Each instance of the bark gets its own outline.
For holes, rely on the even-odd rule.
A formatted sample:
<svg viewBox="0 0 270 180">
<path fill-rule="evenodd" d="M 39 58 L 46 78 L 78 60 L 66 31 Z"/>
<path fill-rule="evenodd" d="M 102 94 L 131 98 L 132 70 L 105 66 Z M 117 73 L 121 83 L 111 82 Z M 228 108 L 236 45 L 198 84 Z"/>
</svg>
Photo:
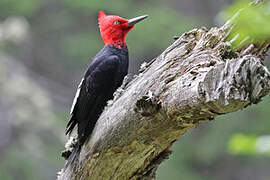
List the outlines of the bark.
<svg viewBox="0 0 270 180">
<path fill-rule="evenodd" d="M 145 64 L 143 71 L 122 89 L 118 91 L 118 95 L 110 105 L 106 107 L 98 121 L 91 137 L 82 149 L 78 158 L 66 169 L 61 172 L 58 178 L 59 180 L 70 179 L 117 180 L 134 179 L 154 179 L 156 170 L 159 164 L 171 154 L 170 148 L 175 141 L 190 129 L 204 121 L 213 120 L 216 116 L 236 111 L 258 102 L 270 92 L 270 74 L 262 62 L 262 60 L 270 43 L 265 43 L 258 45 L 250 45 L 240 49 L 236 52 L 232 51 L 230 44 L 226 39 L 231 27 L 230 21 L 220 28 L 213 28 L 209 30 L 205 28 L 195 29 L 184 34 L 178 39 L 157 58 L 148 64 Z"/>
</svg>

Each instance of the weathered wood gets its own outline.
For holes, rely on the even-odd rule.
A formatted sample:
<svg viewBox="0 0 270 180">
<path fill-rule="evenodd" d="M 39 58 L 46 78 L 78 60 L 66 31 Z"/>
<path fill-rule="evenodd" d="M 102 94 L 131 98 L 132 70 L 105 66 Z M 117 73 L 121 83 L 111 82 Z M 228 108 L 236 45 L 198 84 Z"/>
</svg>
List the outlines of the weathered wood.
<svg viewBox="0 0 270 180">
<path fill-rule="evenodd" d="M 121 93 L 120 97 L 114 100 L 104 111 L 98 121 L 90 139 L 82 149 L 79 158 L 75 160 L 73 164 L 61 173 L 58 178 L 59 180 L 70 179 L 112 180 L 139 179 L 154 179 L 156 169 L 161 162 L 169 156 L 172 144 L 184 133 L 201 122 L 214 119 L 218 115 L 229 113 L 242 109 L 254 103 L 258 103 L 262 97 L 268 94 L 270 90 L 270 73 L 262 63 L 262 58 L 268 47 L 268 43 L 258 46 L 246 47 L 236 52 L 231 51 L 230 43 L 225 40 L 231 26 L 229 22 L 222 27 L 208 30 L 204 28 L 191 30 L 180 37 L 154 61 L 148 65 L 144 66 L 144 70 L 127 85 Z"/>
</svg>

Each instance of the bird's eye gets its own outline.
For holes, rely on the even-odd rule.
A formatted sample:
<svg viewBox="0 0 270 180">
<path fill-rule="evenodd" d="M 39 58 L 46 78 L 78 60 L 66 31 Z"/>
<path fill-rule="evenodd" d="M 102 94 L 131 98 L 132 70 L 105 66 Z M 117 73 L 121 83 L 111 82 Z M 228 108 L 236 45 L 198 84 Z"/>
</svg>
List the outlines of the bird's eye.
<svg viewBox="0 0 270 180">
<path fill-rule="evenodd" d="M 116 21 L 113 22 L 114 25 L 119 25 L 120 23 L 120 22 L 116 20 Z"/>
</svg>

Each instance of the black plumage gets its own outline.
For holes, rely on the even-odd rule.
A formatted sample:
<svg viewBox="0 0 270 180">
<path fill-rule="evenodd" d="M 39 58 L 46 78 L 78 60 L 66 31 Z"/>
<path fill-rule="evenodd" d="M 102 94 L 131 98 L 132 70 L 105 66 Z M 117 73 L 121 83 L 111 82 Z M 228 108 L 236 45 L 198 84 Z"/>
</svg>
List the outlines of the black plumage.
<svg viewBox="0 0 270 180">
<path fill-rule="evenodd" d="M 91 62 L 78 88 L 71 110 L 71 118 L 68 123 L 66 129 L 66 134 L 71 134 L 77 124 L 78 138 L 78 142 L 75 148 L 69 158 L 68 162 L 72 161 L 74 157 L 80 148 L 91 134 L 99 117 L 103 110 L 106 105 L 107 101 L 113 98 L 113 94 L 118 87 L 120 87 L 124 78 L 128 72 L 128 65 L 129 63 L 127 46 L 123 45 L 120 49 L 111 44 L 112 45 L 106 45 L 94 58 Z"/>
</svg>

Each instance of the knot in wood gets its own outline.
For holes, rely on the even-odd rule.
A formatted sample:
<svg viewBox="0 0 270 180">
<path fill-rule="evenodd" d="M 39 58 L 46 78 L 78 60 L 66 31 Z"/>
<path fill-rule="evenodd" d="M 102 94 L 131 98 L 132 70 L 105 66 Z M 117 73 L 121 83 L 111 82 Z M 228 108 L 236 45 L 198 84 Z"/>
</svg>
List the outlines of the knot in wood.
<svg viewBox="0 0 270 180">
<path fill-rule="evenodd" d="M 161 107 L 161 103 L 159 102 L 157 97 L 150 97 L 147 95 L 143 96 L 142 97 L 142 98 L 137 101 L 134 110 L 136 112 L 143 116 L 147 117 L 149 116 L 153 116 L 159 111 Z"/>
</svg>

